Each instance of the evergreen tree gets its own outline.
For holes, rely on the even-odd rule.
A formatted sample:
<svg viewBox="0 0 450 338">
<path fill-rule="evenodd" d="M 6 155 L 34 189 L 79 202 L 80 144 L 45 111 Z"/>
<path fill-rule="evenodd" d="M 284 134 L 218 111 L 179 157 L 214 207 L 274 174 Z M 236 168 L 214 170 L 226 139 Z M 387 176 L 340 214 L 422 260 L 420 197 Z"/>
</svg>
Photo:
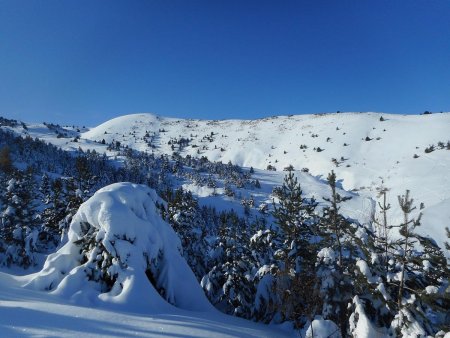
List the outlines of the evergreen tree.
<svg viewBox="0 0 450 338">
<path fill-rule="evenodd" d="M 340 328 L 342 336 L 346 336 L 347 332 L 349 313 L 348 309 L 352 299 L 353 284 L 353 275 L 356 252 L 355 234 L 358 229 L 358 225 L 352 225 L 340 212 L 340 204 L 350 199 L 338 193 L 335 173 L 332 171 L 326 179 L 331 190 L 331 198 L 325 197 L 323 198 L 329 204 L 323 208 L 323 213 L 320 224 L 320 231 L 322 239 L 320 244 L 322 248 L 318 255 L 318 276 L 321 281 L 321 294 L 323 302 L 322 314 L 324 318 L 333 320 Z"/>
<path fill-rule="evenodd" d="M 378 207 L 379 205 L 381 215 L 381 219 L 376 219 L 374 216 L 372 220 L 377 227 L 376 232 L 377 247 L 382 254 L 381 259 L 384 266 L 384 272 L 387 273 L 389 268 L 389 234 L 392 228 L 388 223 L 387 214 L 391 207 L 391 206 L 387 201 L 387 193 L 388 189 L 384 187 L 379 189 L 379 197 L 382 197 L 382 203 L 378 201 Z"/>
<path fill-rule="evenodd" d="M 371 320 L 378 325 L 394 329 L 397 336 L 408 336 L 411 332 L 409 328 L 414 327 L 424 335 L 436 333 L 440 329 L 448 330 L 448 320 L 446 312 L 450 304 L 450 294 L 447 290 L 449 273 L 446 260 L 441 250 L 433 240 L 427 237 L 421 236 L 416 232 L 416 228 L 420 225 L 421 213 L 412 218 L 412 213 L 416 209 L 413 205 L 413 200 L 409 196 L 409 191 L 404 195 L 398 197 L 399 206 L 403 214 L 403 222 L 397 226 L 388 225 L 389 228 L 397 227 L 399 231 L 399 237 L 388 238 L 387 258 L 385 254 L 384 243 L 377 238 L 378 234 L 366 237 L 370 240 L 365 247 L 366 251 L 364 262 L 359 261 L 356 287 L 355 291 L 364 302 L 364 310 Z"/>
<path fill-rule="evenodd" d="M 414 201 L 409 195 L 409 189 L 404 195 L 398 197 L 399 206 L 403 214 L 403 221 L 399 227 L 400 238 L 391 243 L 394 250 L 393 258 L 395 266 L 396 277 L 391 278 L 391 284 L 397 288 L 396 307 L 397 313 L 393 323 L 399 335 L 406 335 L 409 327 L 413 321 L 422 327 L 425 334 L 432 334 L 434 330 L 432 324 L 425 313 L 427 306 L 426 301 L 437 300 L 440 302 L 432 305 L 440 306 L 448 303 L 449 296 L 448 292 L 437 292 L 431 291 L 444 283 L 443 289 L 448 287 L 448 272 L 445 259 L 441 250 L 432 240 L 417 234 L 416 229 L 420 224 L 422 214 L 420 213 L 415 217 L 411 216 L 415 208 Z M 427 308 L 432 311 L 431 307 Z"/>
<path fill-rule="evenodd" d="M 278 207 L 275 203 L 273 215 L 278 226 L 281 243 L 279 250 L 275 253 L 284 263 L 283 269 L 288 272 L 292 270 L 297 271 L 302 270 L 302 264 L 304 269 L 308 269 L 312 266 L 305 266 L 314 264 L 315 256 L 314 250 L 311 253 L 311 238 L 315 235 L 316 219 L 314 212 L 317 203 L 313 200 L 308 200 L 302 197 L 302 191 L 297 179 L 291 170 L 285 177 L 282 187 L 279 191 L 278 200 Z"/>
<path fill-rule="evenodd" d="M 202 279 L 201 284 L 211 302 L 218 308 L 224 312 L 247 318 L 251 318 L 253 311 L 253 303 L 255 292 L 253 283 L 254 265 L 252 258 L 251 252 L 248 246 L 249 239 L 246 234 L 247 234 L 245 222 L 240 219 L 234 211 L 226 213 L 222 213 L 220 217 L 220 226 L 215 250 L 212 256 L 214 261 L 212 269 Z"/>
<path fill-rule="evenodd" d="M 205 274 L 208 270 L 208 244 L 206 240 L 207 232 L 206 225 L 202 217 L 197 201 L 190 192 L 184 192 L 182 188 L 178 188 L 174 193 L 167 194 L 168 200 L 168 208 L 167 217 L 169 222 L 180 237 L 183 249 L 183 254 L 194 273 L 199 281 Z"/>
<path fill-rule="evenodd" d="M 89 161 L 87 156 L 83 155 L 76 158 L 75 161 L 75 176 L 77 187 L 81 193 L 80 196 L 83 196 L 85 199 L 90 196 L 91 191 L 97 179 L 97 178 L 92 172 Z"/>
<path fill-rule="evenodd" d="M 35 183 L 32 170 L 29 169 L 25 172 L 17 171 L 12 179 L 7 182 L 6 191 L 2 205 L 1 219 L 2 223 L 1 232 L 1 243 L 3 255 L 2 263 L 8 266 L 15 264 L 26 268 L 35 264 L 35 253 L 37 250 L 39 217 L 37 217 L 36 202 L 32 194 L 35 192 Z"/>
<path fill-rule="evenodd" d="M 64 193 L 62 180 L 58 178 L 50 182 L 49 179 L 44 176 L 41 185 L 41 192 L 45 207 L 41 214 L 42 229 L 40 233 L 40 240 L 57 246 L 61 239 L 61 234 L 62 230 L 60 226 L 66 215 L 67 210 L 64 201 Z"/>
<path fill-rule="evenodd" d="M 327 182 L 331 189 L 331 198 L 324 198 L 325 201 L 329 202 L 330 205 L 324 208 L 324 214 L 322 218 L 322 222 L 324 226 L 332 231 L 334 235 L 333 240 L 337 246 L 338 260 L 338 265 L 342 270 L 343 266 L 343 255 L 344 247 L 343 243 L 344 237 L 347 231 L 349 226 L 349 222 L 339 213 L 340 208 L 339 204 L 348 200 L 352 197 L 345 197 L 339 194 L 336 189 L 336 176 L 333 170 L 327 177 Z"/>
<path fill-rule="evenodd" d="M 5 146 L 0 149 L 0 172 L 3 172 L 7 174 L 11 174 L 13 172 L 14 168 L 12 162 L 10 148 L 7 146 Z"/>
<path fill-rule="evenodd" d="M 283 321 L 287 320 L 294 321 L 297 326 L 301 326 L 305 321 L 313 316 L 317 310 L 314 306 L 320 303 L 314 290 L 317 290 L 317 282 L 315 264 L 317 252 L 317 247 L 313 240 L 317 233 L 317 219 L 314 213 L 316 205 L 315 199 L 309 200 L 303 198 L 301 187 L 292 171 L 289 171 L 284 180 L 282 187 L 277 190 L 279 203 L 274 205 L 273 216 L 278 227 L 276 232 L 278 247 L 274 254 L 277 264 L 277 269 L 273 287 L 276 297 L 273 301 L 275 311 L 279 313 L 279 320 Z M 309 291 L 305 292 L 304 286 L 308 286 Z"/>
<path fill-rule="evenodd" d="M 59 223 L 58 227 L 61 234 L 61 241 L 64 242 L 72 219 L 79 207 L 83 203 L 82 195 L 81 191 L 76 187 L 75 180 L 71 177 L 67 177 L 62 180 L 63 185 L 63 189 L 61 192 L 61 198 L 64 204 L 65 208 L 64 212 L 61 211 L 65 216 Z M 56 183 L 55 190 L 55 197 L 57 190 L 59 193 L 59 183 Z"/>
</svg>

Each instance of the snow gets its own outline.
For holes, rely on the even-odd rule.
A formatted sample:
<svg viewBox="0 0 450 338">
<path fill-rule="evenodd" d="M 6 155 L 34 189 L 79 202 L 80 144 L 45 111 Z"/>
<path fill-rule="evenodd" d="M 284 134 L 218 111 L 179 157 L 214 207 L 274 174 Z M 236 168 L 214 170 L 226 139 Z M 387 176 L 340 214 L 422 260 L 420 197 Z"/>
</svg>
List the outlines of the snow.
<svg viewBox="0 0 450 338">
<path fill-rule="evenodd" d="M 118 141 L 124 146 L 158 155 L 173 153 L 169 141 L 183 137 L 190 139 L 190 145 L 178 150 L 182 156 L 205 157 L 212 161 L 231 162 L 240 166 L 256 168 L 252 178 L 260 180 L 261 189 L 242 188 L 237 198 L 225 196 L 223 187 L 211 188 L 199 186 L 188 180 L 180 180 L 179 185 L 193 193 L 201 205 L 213 205 L 217 211 L 235 209 L 241 216 L 244 212 L 240 200 L 253 196 L 256 208 L 262 205 L 272 206 L 272 189 L 281 184 L 285 174 L 281 169 L 293 164 L 305 197 L 315 197 L 320 201 L 331 194 L 325 178 L 331 170 L 336 171 L 340 195 L 353 197 L 341 205 L 342 214 L 367 225 L 377 209 L 378 190 L 382 186 L 388 188 L 387 200 L 392 206 L 388 214 L 389 224 L 399 224 L 402 220 L 396 197 L 409 189 L 417 207 L 416 212 L 424 212 L 418 232 L 433 238 L 442 248 L 446 238 L 444 228 L 450 224 L 450 179 L 448 175 L 450 164 L 450 151 L 441 148 L 427 154 L 423 150 L 430 145 L 449 141 L 450 113 L 421 116 L 408 116 L 373 113 L 342 113 L 321 115 L 282 116 L 250 121 L 237 120 L 207 121 L 166 118 L 150 114 L 127 115 L 106 122 L 100 126 L 79 132 L 74 128 L 66 128 L 67 137 L 60 138 L 44 124 L 27 124 L 28 129 L 13 128 L 14 132 L 39 138 L 68 151 L 93 150 L 114 157 L 118 153 L 106 149 L 109 142 Z M 270 328 L 221 315 L 209 304 L 179 252 L 179 240 L 167 224 L 161 220 L 153 205 L 159 198 L 147 188 L 125 184 L 119 184 L 104 188 L 82 207 L 74 219 L 66 244 L 54 254 L 49 256 L 42 271 L 36 274 L 19 278 L 0 273 L 0 310 L 2 314 L 0 324 L 7 336 L 28 335 L 76 336 L 80 334 L 98 336 L 157 336 L 163 333 L 184 336 L 234 336 L 284 336 Z M 354 305 L 358 316 L 354 316 L 352 330 L 357 337 L 382 336 L 364 315 L 361 300 L 354 298 Z M 106 268 L 109 274 L 118 276 L 110 290 L 96 280 L 88 281 L 87 271 L 110 254 L 113 263 Z M 97 245 L 101 243 L 104 249 L 89 248 L 83 258 L 77 241 L 83 239 L 82 222 L 89 222 Z M 163 298 L 144 274 L 150 265 L 157 284 L 168 289 Z M 313 320 L 314 333 L 333 329 L 322 318 Z M 319 255 L 327 264 L 336 259 L 334 252 L 324 247 Z M 364 275 L 372 277 L 366 263 L 360 260 L 357 265 Z M 257 302 L 265 298 L 269 290 L 261 282 Z M 379 283 L 378 290 L 388 299 L 384 285 Z M 265 170 L 269 164 L 277 168 L 276 172 Z M 434 286 L 429 286 L 425 292 L 434 293 Z M 309 173 L 300 172 L 300 168 L 309 168 Z M 78 143 L 72 140 L 79 135 Z M 104 138 L 107 145 L 99 143 Z M 315 151 L 319 146 L 323 151 Z"/>
<path fill-rule="evenodd" d="M 289 337 L 289 334 L 275 328 L 224 315 L 217 312 L 169 311 L 161 310 L 157 312 L 138 313 L 104 307 L 83 306 L 52 294 L 23 288 L 23 285 L 33 276 L 15 277 L 0 271 L 0 328 L 2 337 L 132 337 L 211 337 L 223 338 L 238 337 L 252 338 L 265 337 Z"/>
<path fill-rule="evenodd" d="M 28 124 L 26 131 L 22 127 L 12 128 L 15 132 L 36 137 L 69 151 L 80 148 L 84 150 L 90 149 L 114 157 L 117 153 L 106 150 L 108 142 L 119 141 L 123 146 L 157 155 L 173 153 L 169 141 L 184 138 L 190 139 L 189 145 L 181 149 L 175 148 L 182 156 L 205 157 L 212 161 L 230 162 L 241 166 L 259 168 L 258 177 L 260 181 L 269 180 L 280 186 L 284 175 L 279 171 L 291 164 L 297 170 L 308 168 L 313 178 L 324 183 L 327 174 L 333 169 L 343 189 L 356 191 L 368 200 L 360 199 L 359 206 L 350 205 L 358 220 L 369 215 L 374 209 L 373 201 L 378 199 L 378 189 L 382 186 L 388 188 L 387 198 L 392 207 L 388 214 L 390 224 L 399 224 L 403 219 L 398 207 L 397 197 L 409 189 L 416 202 L 418 213 L 420 203 L 424 204 L 422 223 L 418 230 L 421 234 L 431 236 L 444 248 L 445 227 L 450 221 L 450 210 L 446 207 L 449 203 L 450 187 L 450 178 L 447 174 L 450 167 L 449 150 L 438 149 L 428 154 L 423 150 L 430 145 L 450 141 L 450 113 L 422 115 L 399 115 L 376 113 L 351 113 L 277 116 L 255 120 L 200 120 L 169 118 L 143 113 L 117 117 L 89 130 L 66 127 L 63 132 L 69 137 L 57 138 L 55 132 L 42 124 Z M 195 188 L 186 183 L 186 188 L 191 189 L 209 203 L 212 191 Z M 268 165 L 276 166 L 278 173 L 265 170 Z M 216 199 L 216 203 L 227 209 L 229 204 Z M 77 143 L 71 140 L 76 136 L 81 137 Z M 323 194 L 315 192 L 314 196 L 321 198 Z M 98 143 L 105 138 L 106 145 Z M 303 179 L 308 175 L 303 175 L 300 180 L 303 186 Z M 273 202 L 270 198 L 260 202 Z M 332 163 L 332 159 L 336 160 L 338 166 Z M 323 151 L 315 151 L 319 146 Z M 414 153 L 420 157 L 413 158 Z"/>
<path fill-rule="evenodd" d="M 366 261 L 359 259 L 356 263 L 356 265 L 364 276 L 365 276 L 370 283 L 372 283 L 376 282 L 373 277 L 369 267 Z"/>
<path fill-rule="evenodd" d="M 164 337 L 170 336 L 185 337 L 287 337 L 285 333 L 274 328 L 221 314 L 209 303 L 191 271 L 179 252 L 179 239 L 170 226 L 161 219 L 154 203 L 161 202 L 154 191 L 145 186 L 128 183 L 117 183 L 101 189 L 80 207 L 70 226 L 67 243 L 55 253 L 49 256 L 42 270 L 34 274 L 21 277 L 0 273 L 0 326 L 4 336 L 47 336 L 70 337 L 83 335 L 89 337 L 116 336 Z M 116 275 L 116 280 L 110 290 L 105 290 L 100 281 L 88 276 L 89 269 L 100 270 L 97 264 L 99 255 L 111 254 L 113 264 L 108 268 L 111 275 Z M 156 284 L 165 290 L 163 298 L 145 275 L 147 269 L 151 269 Z M 87 240 L 93 240 L 87 248 L 82 245 Z M 86 233 L 96 235 L 87 238 Z M 86 232 L 87 222 L 90 226 Z"/>
<path fill-rule="evenodd" d="M 388 336 L 386 332 L 382 332 L 374 326 L 365 314 L 363 306 L 358 296 L 354 296 L 353 303 L 355 307 L 355 310 L 350 317 L 350 331 L 353 337 L 362 338 L 384 337 Z"/>
<path fill-rule="evenodd" d="M 434 286 L 430 286 L 432 285 L 425 287 L 425 292 L 428 294 L 435 294 L 439 292 L 439 291 L 438 287 Z"/>
<path fill-rule="evenodd" d="M 332 321 L 323 319 L 321 316 L 317 316 L 309 325 L 304 336 L 306 338 L 322 337 L 337 338 L 341 338 L 340 330 L 336 324 Z"/>
<path fill-rule="evenodd" d="M 317 256 L 321 261 L 322 259 L 325 264 L 330 264 L 335 261 L 336 258 L 334 250 L 330 249 L 332 248 L 323 248 L 318 252 Z"/>
<path fill-rule="evenodd" d="M 400 328 L 401 336 L 404 337 L 426 337 L 426 333 L 414 317 L 406 309 L 402 309 L 395 317 L 393 321 L 391 326 L 393 330 Z M 400 325 L 407 320 L 408 325 Z"/>
<path fill-rule="evenodd" d="M 400 223 L 402 215 L 397 209 L 397 197 L 409 189 L 418 206 L 422 201 L 425 207 L 422 225 L 419 230 L 422 234 L 432 234 L 442 248 L 445 237 L 444 225 L 449 225 L 450 212 L 441 205 L 449 205 L 450 179 L 447 174 L 450 167 L 449 150 L 439 149 L 425 154 L 424 149 L 430 145 L 449 141 L 450 129 L 450 113 L 423 115 L 396 115 L 376 113 L 341 113 L 332 114 L 280 116 L 255 120 L 225 120 L 221 121 L 189 120 L 159 117 L 152 114 L 137 114 L 123 116 L 109 121 L 82 134 L 82 138 L 93 140 L 105 138 L 118 140 L 123 144 L 135 149 L 157 153 L 173 153 L 168 141 L 182 137 L 191 138 L 190 144 L 179 152 L 184 156 L 189 155 L 195 157 L 205 156 L 212 161 L 231 162 L 240 166 L 264 169 L 270 164 L 280 170 L 291 164 L 297 171 L 306 166 L 312 175 L 323 180 L 330 171 L 334 170 L 343 188 L 347 190 L 357 190 L 362 196 L 377 200 L 377 188 L 384 186 L 388 188 L 388 201 L 393 207 L 390 212 L 389 221 L 393 224 Z M 142 138 L 147 131 L 153 135 L 151 148 Z M 371 206 L 361 205 L 358 210 L 363 214 L 371 211 Z M 337 160 L 339 167 L 332 163 L 333 158 Z M 308 149 L 300 149 L 300 145 L 306 145 Z M 324 150 L 319 152 L 313 150 L 319 147 Z M 212 134 L 210 141 L 204 138 Z M 209 193 L 201 191 L 202 196 Z M 385 121 L 379 121 L 382 115 Z M 273 173 L 265 172 L 270 177 Z M 420 157 L 413 158 L 414 153 Z"/>
<path fill-rule="evenodd" d="M 147 311 L 161 309 L 170 309 L 169 303 L 183 309 L 201 311 L 213 311 L 212 307 L 207 300 L 196 279 L 180 252 L 180 240 L 171 227 L 161 219 L 159 213 L 156 209 L 155 202 L 161 202 L 154 191 L 146 186 L 127 183 L 116 183 L 101 189 L 79 208 L 71 223 L 68 235 L 68 242 L 55 253 L 49 256 L 42 271 L 28 284 L 36 289 L 52 291 L 67 298 L 79 300 L 87 304 L 95 304 L 99 301 L 122 305 L 136 311 Z M 100 263 L 106 268 L 109 276 L 115 276 L 114 284 L 109 292 L 92 292 L 101 286 L 94 285 L 90 272 L 95 276 L 98 272 Z M 82 245 L 80 241 L 86 240 L 86 230 L 82 228 L 87 224 L 91 227 L 89 231 L 97 232 L 95 236 L 95 248 L 90 244 L 85 259 L 81 252 Z M 164 288 L 166 301 L 161 298 L 146 276 L 147 269 L 151 271 L 159 287 Z M 109 256 L 113 259 L 109 267 L 107 260 L 101 260 L 101 256 Z M 83 264 L 79 265 L 82 260 L 88 260 Z"/>
</svg>

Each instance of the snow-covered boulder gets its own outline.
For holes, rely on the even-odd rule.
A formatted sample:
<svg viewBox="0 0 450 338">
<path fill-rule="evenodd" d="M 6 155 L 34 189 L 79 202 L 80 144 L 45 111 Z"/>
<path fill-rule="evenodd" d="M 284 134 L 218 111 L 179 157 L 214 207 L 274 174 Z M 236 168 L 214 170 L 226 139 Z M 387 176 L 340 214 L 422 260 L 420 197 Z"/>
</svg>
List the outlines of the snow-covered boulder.
<svg viewBox="0 0 450 338">
<path fill-rule="evenodd" d="M 188 310 L 209 311 L 213 308 L 206 298 L 195 277 L 180 252 L 180 241 L 176 233 L 160 216 L 155 204 L 161 201 L 154 191 L 146 186 L 127 183 L 116 183 L 101 189 L 82 205 L 72 220 L 68 234 L 68 242 L 55 253 L 48 257 L 43 268 L 28 285 L 36 289 L 48 290 L 78 303 L 93 305 L 103 302 L 120 304 L 121 307 L 132 311 L 157 312 L 173 309 L 173 306 Z"/>
</svg>

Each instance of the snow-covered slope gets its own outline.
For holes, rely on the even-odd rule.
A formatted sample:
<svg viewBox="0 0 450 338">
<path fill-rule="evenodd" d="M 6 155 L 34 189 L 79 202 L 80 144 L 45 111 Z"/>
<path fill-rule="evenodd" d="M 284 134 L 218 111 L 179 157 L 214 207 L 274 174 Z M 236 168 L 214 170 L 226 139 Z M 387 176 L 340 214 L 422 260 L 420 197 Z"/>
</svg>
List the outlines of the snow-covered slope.
<svg viewBox="0 0 450 338">
<path fill-rule="evenodd" d="M 157 337 L 162 336 L 199 337 L 284 337 L 283 333 L 265 326 L 227 316 L 220 313 L 209 303 L 189 267 L 179 252 L 179 238 L 168 224 L 161 219 L 155 205 L 158 199 L 154 191 L 145 186 L 128 183 L 118 183 L 101 189 L 80 207 L 71 224 L 68 243 L 48 258 L 43 269 L 34 275 L 15 277 L 0 272 L 0 324 L 3 336 L 21 336 L 135 336 Z M 159 295 L 157 288 L 164 294 Z"/>
<path fill-rule="evenodd" d="M 170 337 L 215 337 L 219 338 L 242 337 L 251 338 L 270 337 L 290 337 L 282 331 L 259 324 L 215 312 L 211 313 L 187 311 L 166 311 L 142 313 L 135 313 L 132 308 L 112 309 L 105 306 L 89 307 L 78 304 L 56 295 L 29 289 L 22 287 L 34 276 L 17 277 L 0 271 L 0 331 L 2 337 Z"/>
<path fill-rule="evenodd" d="M 392 115 L 377 113 L 337 113 L 316 115 L 281 116 L 255 120 L 189 120 L 161 117 L 150 114 L 127 115 L 110 120 L 82 134 L 82 138 L 95 141 L 117 142 L 135 149 L 159 154 L 177 151 L 182 155 L 205 156 L 212 161 L 231 162 L 238 165 L 263 169 L 270 165 L 280 170 L 291 164 L 296 169 L 308 168 L 311 174 L 324 178 L 331 170 L 335 171 L 344 188 L 348 190 L 357 190 L 359 194 L 377 199 L 377 188 L 382 186 L 388 188 L 388 200 L 392 205 L 391 220 L 394 224 L 402 219 L 397 207 L 397 197 L 409 189 L 418 206 L 423 202 L 424 214 L 421 231 L 426 234 L 433 233 L 442 246 L 444 236 L 444 227 L 450 225 L 450 210 L 441 214 L 433 211 L 441 205 L 450 205 L 450 150 L 437 148 L 438 142 L 447 143 L 450 139 L 450 113 L 423 115 Z M 433 144 L 437 150 L 426 153 L 425 149 Z M 180 147 L 180 139 L 190 140 Z"/>
</svg>

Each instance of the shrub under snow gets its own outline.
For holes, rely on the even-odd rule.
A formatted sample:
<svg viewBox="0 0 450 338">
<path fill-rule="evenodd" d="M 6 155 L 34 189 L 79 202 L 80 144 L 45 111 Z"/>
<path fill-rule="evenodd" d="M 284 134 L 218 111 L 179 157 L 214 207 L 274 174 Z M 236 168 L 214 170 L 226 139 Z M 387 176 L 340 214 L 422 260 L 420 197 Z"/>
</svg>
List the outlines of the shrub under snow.
<svg viewBox="0 0 450 338">
<path fill-rule="evenodd" d="M 116 183 L 101 189 L 79 208 L 71 223 L 68 235 L 68 241 L 60 250 L 49 256 L 43 268 L 29 284 L 34 288 L 48 290 L 78 302 L 93 304 L 103 301 L 127 305 L 134 311 L 160 311 L 171 307 L 168 303 L 183 309 L 209 312 L 212 308 L 204 295 L 194 275 L 180 253 L 180 240 L 171 227 L 161 219 L 154 202 L 162 203 L 154 191 L 146 186 L 127 183 Z"/>
</svg>

